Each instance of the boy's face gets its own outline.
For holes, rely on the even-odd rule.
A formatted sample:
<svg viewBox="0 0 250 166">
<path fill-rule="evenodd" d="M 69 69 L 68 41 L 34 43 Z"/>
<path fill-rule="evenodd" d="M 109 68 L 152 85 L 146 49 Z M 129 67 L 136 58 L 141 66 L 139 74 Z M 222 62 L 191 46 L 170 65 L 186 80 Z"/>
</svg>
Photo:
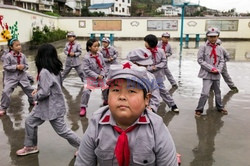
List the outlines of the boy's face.
<svg viewBox="0 0 250 166">
<path fill-rule="evenodd" d="M 145 41 L 145 46 L 148 50 L 150 48 L 149 44 L 147 44 L 149 43 Z"/>
<path fill-rule="evenodd" d="M 143 90 L 137 83 L 130 81 L 128 81 L 124 79 L 116 79 L 111 85 L 109 90 L 108 101 L 110 110 L 115 120 L 118 125 L 129 126 L 133 124 L 140 116 L 145 109 L 145 108 L 149 103 L 149 95 L 148 93 L 144 99 L 144 95 Z"/>
<path fill-rule="evenodd" d="M 102 46 L 105 48 L 109 46 L 109 43 L 107 42 L 102 42 Z"/>
<path fill-rule="evenodd" d="M 207 36 L 208 41 L 212 44 L 215 44 L 218 38 L 218 36 Z"/>
<path fill-rule="evenodd" d="M 20 41 L 14 41 L 13 44 L 13 46 L 11 47 L 13 51 L 17 52 L 21 52 L 21 45 Z"/>
<path fill-rule="evenodd" d="M 162 42 L 166 43 L 167 41 L 168 43 L 169 37 L 166 37 L 164 36 L 160 39 L 162 39 Z"/>
<path fill-rule="evenodd" d="M 67 37 L 69 42 L 73 42 L 75 40 L 75 36 L 69 36 Z"/>
</svg>

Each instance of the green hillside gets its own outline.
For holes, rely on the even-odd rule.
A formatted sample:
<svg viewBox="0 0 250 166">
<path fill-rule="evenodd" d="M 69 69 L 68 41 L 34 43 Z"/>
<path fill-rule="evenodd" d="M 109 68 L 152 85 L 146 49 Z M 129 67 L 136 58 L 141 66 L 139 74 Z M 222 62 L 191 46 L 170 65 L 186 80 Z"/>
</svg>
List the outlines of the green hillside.
<svg viewBox="0 0 250 166">
<path fill-rule="evenodd" d="M 131 16 L 154 16 L 162 14 L 160 13 L 156 13 L 155 10 L 162 5 L 167 4 L 171 4 L 171 0 L 132 0 L 131 9 Z"/>
</svg>

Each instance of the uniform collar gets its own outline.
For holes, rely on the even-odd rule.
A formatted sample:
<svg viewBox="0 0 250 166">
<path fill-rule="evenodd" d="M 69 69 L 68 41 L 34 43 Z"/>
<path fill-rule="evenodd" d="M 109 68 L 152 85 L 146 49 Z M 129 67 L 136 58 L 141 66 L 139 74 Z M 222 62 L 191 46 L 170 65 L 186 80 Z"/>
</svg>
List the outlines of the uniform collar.
<svg viewBox="0 0 250 166">
<path fill-rule="evenodd" d="M 21 53 L 20 52 L 18 53 L 13 52 L 15 51 L 11 51 L 11 54 L 14 56 L 21 56 Z"/>
<path fill-rule="evenodd" d="M 103 116 L 100 120 L 99 123 L 99 124 L 104 125 L 109 124 L 113 126 L 116 126 L 116 123 L 113 118 L 109 109 Z M 146 115 L 146 111 L 144 111 L 141 115 L 131 126 L 137 124 L 149 124 L 150 122 L 147 116 Z"/>
</svg>

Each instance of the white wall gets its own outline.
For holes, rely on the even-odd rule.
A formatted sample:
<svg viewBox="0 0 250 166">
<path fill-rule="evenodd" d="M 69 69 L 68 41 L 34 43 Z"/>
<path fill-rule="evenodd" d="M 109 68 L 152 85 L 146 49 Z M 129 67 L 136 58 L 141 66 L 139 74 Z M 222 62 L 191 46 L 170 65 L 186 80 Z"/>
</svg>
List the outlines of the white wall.
<svg viewBox="0 0 250 166">
<path fill-rule="evenodd" d="M 7 23 L 9 26 L 13 26 L 16 21 L 18 22 L 17 27 L 18 25 L 19 40 L 22 42 L 27 42 L 31 40 L 32 36 L 32 31 L 33 27 L 38 27 L 36 26 L 43 27 L 46 25 L 49 27 L 59 28 L 58 27 L 58 19 L 55 17 L 49 16 L 35 12 L 28 10 L 16 7 L 4 5 L 0 5 L 0 15 L 3 15 L 3 23 Z M 5 45 L 6 43 L 1 42 L 0 45 L 4 44 Z M 2 31 L 2 29 L 0 26 L 0 31 Z"/>
<path fill-rule="evenodd" d="M 159 37 L 165 31 L 147 31 L 147 20 L 178 20 L 178 31 L 169 31 L 172 38 L 180 38 L 181 21 L 179 17 L 148 17 L 150 18 L 142 17 L 86 17 L 58 17 L 60 18 L 45 15 L 20 8 L 11 6 L 0 5 L 0 15 L 4 16 L 3 22 L 11 26 L 17 21 L 18 25 L 19 38 L 21 42 L 27 42 L 31 40 L 32 36 L 32 28 L 37 26 L 42 27 L 46 25 L 50 27 L 59 28 L 68 31 L 73 31 L 80 37 L 89 37 L 91 33 L 114 33 L 114 37 L 133 38 L 142 38 L 148 34 L 154 34 Z M 188 33 L 191 34 L 202 34 L 201 37 L 204 37 L 205 32 L 206 20 L 238 20 L 238 31 L 221 31 L 221 38 L 240 39 L 246 39 L 250 40 L 250 17 L 236 17 L 226 18 L 224 17 L 220 18 L 216 17 L 208 18 L 197 18 L 193 17 L 191 18 L 185 18 L 184 23 L 184 34 Z M 122 31 L 93 31 L 93 20 L 122 20 Z M 85 28 L 79 28 L 79 21 L 85 21 Z M 0 42 L 0 45 L 6 45 L 6 42 Z M 190 35 L 191 39 L 195 37 L 194 35 Z M 0 26 L 0 32 L 2 29 Z"/>
</svg>

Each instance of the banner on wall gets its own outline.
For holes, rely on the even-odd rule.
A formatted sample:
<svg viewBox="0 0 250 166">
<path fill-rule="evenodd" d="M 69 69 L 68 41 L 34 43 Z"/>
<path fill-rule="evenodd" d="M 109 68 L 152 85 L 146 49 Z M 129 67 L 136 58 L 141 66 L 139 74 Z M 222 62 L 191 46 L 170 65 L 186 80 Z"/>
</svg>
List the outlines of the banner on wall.
<svg viewBox="0 0 250 166">
<path fill-rule="evenodd" d="M 177 31 L 178 29 L 178 20 L 148 20 L 147 23 L 147 30 L 150 31 Z"/>
</svg>

